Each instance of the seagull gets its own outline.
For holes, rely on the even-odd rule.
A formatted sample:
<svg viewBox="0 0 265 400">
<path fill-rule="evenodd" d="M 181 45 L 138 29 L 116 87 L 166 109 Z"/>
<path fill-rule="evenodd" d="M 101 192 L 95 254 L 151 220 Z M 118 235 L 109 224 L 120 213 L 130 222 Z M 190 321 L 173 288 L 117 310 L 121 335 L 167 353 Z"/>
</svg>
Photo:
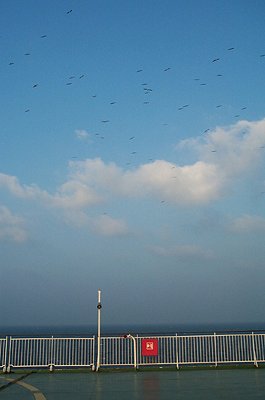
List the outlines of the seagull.
<svg viewBox="0 0 265 400">
<path fill-rule="evenodd" d="M 13 63 L 15 62 L 10 62 L 9 64 L 10 66 L 15 64 Z"/>
<path fill-rule="evenodd" d="M 46 38 L 47 37 L 46 33 L 45 35 L 42 35 L 41 38 Z"/>
<path fill-rule="evenodd" d="M 74 76 L 70 76 L 69 79 L 70 80 L 74 79 L 76 77 Z"/>
<path fill-rule="evenodd" d="M 217 105 L 216 108 L 219 108 L 223 106 L 220 104 L 221 105 Z"/>
<path fill-rule="evenodd" d="M 69 14 L 74 10 L 70 9 L 72 10 L 67 11 L 66 15 L 67 14 Z"/>
<path fill-rule="evenodd" d="M 105 123 L 109 122 L 109 120 L 103 120 L 100 122 Z"/>
<path fill-rule="evenodd" d="M 128 139 L 131 140 L 132 140 L 136 137 L 134 136 L 133 136 Z"/>
<path fill-rule="evenodd" d="M 265 57 L 265 54 L 261 54 L 260 57 Z"/>
<path fill-rule="evenodd" d="M 136 71 L 138 73 L 143 71 L 143 69 L 140 69 Z"/>
<path fill-rule="evenodd" d="M 30 56 L 30 53 L 24 53 L 25 56 Z"/>
<path fill-rule="evenodd" d="M 36 88 L 38 85 L 39 84 L 35 84 L 34 83 L 33 88 Z"/>
<path fill-rule="evenodd" d="M 220 58 L 216 58 L 212 60 L 212 62 L 216 62 L 220 60 Z"/>
<path fill-rule="evenodd" d="M 170 70 L 172 68 L 169 67 L 165 69 L 164 68 L 164 72 L 166 72 Z"/>
<path fill-rule="evenodd" d="M 222 77 L 224 75 L 220 74 L 217 74 L 218 77 Z"/>
<path fill-rule="evenodd" d="M 201 86 L 206 86 L 208 84 L 204 83 L 200 83 Z"/>
<path fill-rule="evenodd" d="M 83 74 L 78 78 L 81 79 L 86 75 Z"/>
<path fill-rule="evenodd" d="M 245 106 L 240 109 L 243 110 L 247 109 L 247 107 Z"/>
<path fill-rule="evenodd" d="M 65 84 L 68 85 L 68 86 L 73 84 L 71 83 L 73 82 L 69 82 Z"/>
<path fill-rule="evenodd" d="M 226 50 L 230 51 L 236 49 L 233 47 L 231 47 Z"/>
<path fill-rule="evenodd" d="M 112 105 L 116 104 L 116 101 L 114 101 L 109 104 Z"/>
<path fill-rule="evenodd" d="M 31 109 L 27 109 L 26 108 L 25 113 L 28 113 L 30 110 Z"/>
</svg>

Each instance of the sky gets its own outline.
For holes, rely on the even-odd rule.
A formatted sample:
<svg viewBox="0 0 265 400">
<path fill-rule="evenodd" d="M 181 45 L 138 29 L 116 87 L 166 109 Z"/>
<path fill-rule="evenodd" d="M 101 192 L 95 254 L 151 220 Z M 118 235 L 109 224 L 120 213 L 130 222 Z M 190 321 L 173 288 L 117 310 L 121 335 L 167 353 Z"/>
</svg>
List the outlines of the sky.
<svg viewBox="0 0 265 400">
<path fill-rule="evenodd" d="M 1 2 L 0 25 L 1 72 L 0 165 L 0 279 L 1 326 L 94 325 L 97 318 L 97 290 L 102 289 L 102 324 L 215 324 L 264 323 L 265 241 L 265 5 L 263 0 L 186 0 L 122 0 L 54 0 L 12 0 Z"/>
</svg>

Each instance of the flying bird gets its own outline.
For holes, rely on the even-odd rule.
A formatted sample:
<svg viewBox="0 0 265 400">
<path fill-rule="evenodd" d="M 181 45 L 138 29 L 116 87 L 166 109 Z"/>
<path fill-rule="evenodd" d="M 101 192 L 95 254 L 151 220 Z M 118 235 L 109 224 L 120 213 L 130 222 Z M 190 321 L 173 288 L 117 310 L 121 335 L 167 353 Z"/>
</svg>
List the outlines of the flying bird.
<svg viewBox="0 0 265 400">
<path fill-rule="evenodd" d="M 27 109 L 26 108 L 25 113 L 28 113 L 30 110 L 31 109 Z"/>
<path fill-rule="evenodd" d="M 15 64 L 13 63 L 15 62 L 10 62 L 9 64 L 10 66 Z"/>
<path fill-rule="evenodd" d="M 128 139 L 131 140 L 132 140 L 136 137 L 134 136 L 133 136 Z"/>
<path fill-rule="evenodd" d="M 143 71 L 143 69 L 140 69 L 136 71 L 138 73 Z"/>
<path fill-rule="evenodd" d="M 233 47 L 231 47 L 226 50 L 230 51 L 236 49 Z"/>
<path fill-rule="evenodd" d="M 73 10 L 72 9 L 66 12 L 68 13 L 65 14 L 69 14 L 72 13 Z"/>
<path fill-rule="evenodd" d="M 36 88 L 38 85 L 39 84 L 35 84 L 34 83 L 33 88 Z"/>
<path fill-rule="evenodd" d="M 116 101 L 114 101 L 109 104 L 112 105 L 116 104 Z"/>
<path fill-rule="evenodd" d="M 164 71 L 165 72 L 169 71 L 171 68 L 169 67 L 167 68 L 165 68 Z"/>
<path fill-rule="evenodd" d="M 25 56 L 30 56 L 30 53 L 24 53 Z"/>
<path fill-rule="evenodd" d="M 220 60 L 220 58 L 216 58 L 212 60 L 212 62 L 216 62 Z"/>
<path fill-rule="evenodd" d="M 100 122 L 105 123 L 109 122 L 109 120 L 103 120 Z"/>
<path fill-rule="evenodd" d="M 46 33 L 45 35 L 42 35 L 41 38 L 46 38 L 47 37 Z"/>
<path fill-rule="evenodd" d="M 79 76 L 79 79 L 81 79 L 86 75 L 82 74 L 83 75 Z"/>
</svg>

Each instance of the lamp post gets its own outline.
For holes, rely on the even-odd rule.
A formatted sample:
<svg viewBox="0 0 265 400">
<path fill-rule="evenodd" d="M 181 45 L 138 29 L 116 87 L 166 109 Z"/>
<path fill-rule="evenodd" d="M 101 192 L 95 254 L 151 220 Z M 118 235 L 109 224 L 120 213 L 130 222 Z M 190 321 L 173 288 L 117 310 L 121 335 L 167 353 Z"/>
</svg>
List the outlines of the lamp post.
<svg viewBox="0 0 265 400">
<path fill-rule="evenodd" d="M 97 326 L 98 330 L 97 335 L 97 358 L 96 371 L 98 371 L 100 366 L 100 345 L 101 327 L 101 307 L 102 309 L 101 300 L 101 291 L 99 288 L 98 293 L 98 298 L 97 311 L 98 309 L 97 316 Z"/>
</svg>

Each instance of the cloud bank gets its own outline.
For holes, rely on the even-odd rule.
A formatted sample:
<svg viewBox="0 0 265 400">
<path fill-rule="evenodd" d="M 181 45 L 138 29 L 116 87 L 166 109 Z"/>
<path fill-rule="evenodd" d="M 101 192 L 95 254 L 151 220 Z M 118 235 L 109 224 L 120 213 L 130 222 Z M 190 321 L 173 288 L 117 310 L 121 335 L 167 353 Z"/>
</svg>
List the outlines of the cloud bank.
<svg viewBox="0 0 265 400">
<path fill-rule="evenodd" d="M 69 161 L 68 179 L 52 194 L 40 188 L 36 184 L 30 185 L 20 184 L 18 177 L 0 173 L 0 189 L 9 191 L 15 197 L 26 200 L 36 201 L 48 207 L 62 210 L 73 222 L 74 218 L 77 224 L 90 224 L 96 232 L 106 235 L 115 234 L 121 234 L 128 231 L 124 221 L 106 216 L 100 216 L 93 219 L 86 217 L 86 210 L 101 203 L 105 203 L 116 198 L 148 198 L 158 201 L 167 202 L 177 206 L 189 206 L 204 205 L 214 201 L 225 195 L 233 182 L 239 175 L 244 176 L 256 170 L 264 155 L 265 141 L 265 120 L 255 122 L 241 121 L 229 127 L 219 127 L 203 136 L 180 142 L 178 146 L 183 151 L 187 149 L 194 151 L 197 155 L 197 160 L 193 163 L 182 166 L 165 160 L 157 160 L 141 165 L 134 169 L 123 169 L 113 162 L 105 163 L 101 158 L 88 159 L 81 161 Z M 80 138 L 86 138 L 88 134 L 84 131 L 76 131 Z M 246 218 L 243 222 L 237 221 L 237 226 L 247 225 Z"/>
</svg>

